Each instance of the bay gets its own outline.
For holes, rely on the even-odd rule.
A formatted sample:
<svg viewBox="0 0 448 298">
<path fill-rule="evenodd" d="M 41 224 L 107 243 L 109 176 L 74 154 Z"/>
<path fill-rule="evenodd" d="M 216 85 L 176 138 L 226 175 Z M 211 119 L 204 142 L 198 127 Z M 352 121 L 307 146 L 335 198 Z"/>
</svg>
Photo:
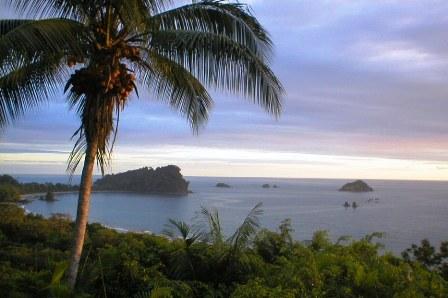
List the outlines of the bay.
<svg viewBox="0 0 448 298">
<path fill-rule="evenodd" d="M 195 222 L 201 207 L 218 208 L 225 234 L 230 235 L 248 213 L 258 202 L 262 202 L 264 213 L 260 218 L 262 227 L 275 230 L 283 219 L 290 218 L 294 229 L 294 237 L 298 240 L 310 240 L 316 230 L 327 230 L 334 241 L 345 234 L 357 239 L 374 232 L 385 232 L 385 237 L 378 241 L 385 245 L 386 250 L 398 253 L 425 238 L 438 245 L 440 241 L 448 240 L 448 182 L 417 181 L 365 180 L 376 191 L 369 193 L 349 193 L 337 191 L 341 186 L 351 180 L 321 179 L 232 178 L 204 177 L 187 177 L 193 193 L 184 197 L 180 197 L 126 193 L 93 193 L 91 205 L 90 222 L 97 222 L 120 230 L 162 232 L 169 218 L 183 220 L 189 223 Z M 74 219 L 76 212 L 77 194 L 70 193 L 57 195 L 58 201 L 50 203 L 36 200 L 25 206 L 28 211 L 48 217 L 55 213 L 67 213 Z M 67 176 L 19 175 L 18 179 L 23 182 L 54 182 L 67 183 Z M 359 207 L 355 209 L 342 207 L 345 201 L 357 203 Z M 229 184 L 231 188 L 215 188 L 217 181 Z M 278 188 L 261 188 L 264 183 L 276 184 Z M 74 177 L 73 182 L 79 181 L 79 177 Z"/>
</svg>

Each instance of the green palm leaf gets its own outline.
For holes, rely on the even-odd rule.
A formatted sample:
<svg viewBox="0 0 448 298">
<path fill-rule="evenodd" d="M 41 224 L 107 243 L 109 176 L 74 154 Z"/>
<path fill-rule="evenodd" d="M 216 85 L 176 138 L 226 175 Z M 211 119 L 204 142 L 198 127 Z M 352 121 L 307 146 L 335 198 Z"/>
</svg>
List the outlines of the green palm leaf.
<svg viewBox="0 0 448 298">
<path fill-rule="evenodd" d="M 206 89 L 199 80 L 181 65 L 153 51 L 147 51 L 147 61 L 142 61 L 139 66 L 142 72 L 142 83 L 147 86 L 148 90 L 154 93 L 157 99 L 168 102 L 171 106 L 185 116 L 195 131 L 203 123 L 207 120 L 209 111 L 212 105 L 213 101 Z"/>
<path fill-rule="evenodd" d="M 182 221 L 178 221 L 173 219 L 169 219 L 167 224 L 165 226 L 163 233 L 171 238 L 175 238 L 179 233 L 180 236 L 183 240 L 187 248 L 194 244 L 194 243 L 202 237 L 202 233 L 199 231 L 195 231 L 191 226 L 186 223 Z"/>
<path fill-rule="evenodd" d="M 82 33 L 84 26 L 74 21 L 59 19 L 39 20 L 41 21 L 27 20 L 0 20 L 0 126 L 7 124 L 22 114 L 28 109 L 36 106 L 50 97 L 54 96 L 63 82 L 67 80 L 67 73 L 62 65 L 65 55 L 80 55 L 82 45 L 77 37 Z"/>
<path fill-rule="evenodd" d="M 265 30 L 252 14 L 251 15 L 246 5 L 238 3 L 228 3 L 220 1 L 198 1 L 198 2 L 179 7 L 166 11 L 154 16 L 151 20 L 157 27 L 158 30 L 173 30 L 200 31 L 225 36 L 251 49 L 258 54 L 268 57 L 271 51 L 272 42 L 269 36 Z"/>
<path fill-rule="evenodd" d="M 233 246 L 233 251 L 237 251 L 245 247 L 249 241 L 250 237 L 254 236 L 255 232 L 256 232 L 260 225 L 259 220 L 259 216 L 263 214 L 263 210 L 261 209 L 262 203 L 260 202 L 251 210 L 242 223 L 235 232 L 230 238 L 226 241 Z"/>
<path fill-rule="evenodd" d="M 15 0 L 8 0 L 7 3 L 11 7 L 16 11 L 21 14 L 25 14 L 33 18 L 56 17 L 76 19 L 82 16 L 87 12 L 86 10 L 89 1 L 91 6 L 93 4 L 97 7 L 99 6 L 94 4 L 95 1 L 83 0 Z"/>
<path fill-rule="evenodd" d="M 283 87 L 279 81 L 263 60 L 247 48 L 224 36 L 209 33 L 177 30 L 165 31 L 154 33 L 150 46 L 159 53 L 183 66 L 200 80 L 209 86 L 222 91 L 229 91 L 249 97 L 262 106 L 270 113 L 274 115 L 279 115 L 281 111 L 281 96 L 283 92 Z"/>
<path fill-rule="evenodd" d="M 31 22 L 33 22 L 33 20 L 17 19 L 10 19 L 6 20 L 0 20 L 0 38 L 4 35 L 22 25 L 27 24 Z"/>
<path fill-rule="evenodd" d="M 5 27 L 4 33 L 0 37 L 0 68 L 5 69 L 5 61 L 13 60 L 18 57 L 23 56 L 28 58 L 33 57 L 37 54 L 49 54 L 60 53 L 76 55 L 82 55 L 84 46 L 80 41 L 82 41 L 81 36 L 86 28 L 78 22 L 65 19 L 45 19 L 47 20 L 2 21 L 1 25 Z"/>
<path fill-rule="evenodd" d="M 21 115 L 27 110 L 38 105 L 44 101 L 56 95 L 59 90 L 60 85 L 68 78 L 65 67 L 61 66 L 61 56 L 53 55 L 35 58 L 31 63 L 28 60 L 14 61 L 19 64 L 13 66 L 11 71 L 0 77 L 0 127 L 17 118 L 17 116 Z"/>
<path fill-rule="evenodd" d="M 202 206 L 201 209 L 201 214 L 205 220 L 206 224 L 207 224 L 208 232 L 204 233 L 206 242 L 210 242 L 215 245 L 220 245 L 224 243 L 224 235 L 223 233 L 219 216 L 219 213 L 217 209 L 208 209 Z"/>
</svg>

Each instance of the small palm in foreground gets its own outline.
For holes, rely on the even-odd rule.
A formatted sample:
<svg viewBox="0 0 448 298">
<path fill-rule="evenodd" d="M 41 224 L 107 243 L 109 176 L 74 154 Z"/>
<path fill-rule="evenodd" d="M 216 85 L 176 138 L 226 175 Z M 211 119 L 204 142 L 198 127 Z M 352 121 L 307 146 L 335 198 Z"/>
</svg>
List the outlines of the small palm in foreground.
<svg viewBox="0 0 448 298">
<path fill-rule="evenodd" d="M 202 238 L 202 233 L 194 230 L 191 226 L 186 223 L 182 221 L 178 221 L 173 219 L 169 219 L 169 221 L 166 225 L 166 229 L 164 230 L 164 234 L 168 236 L 172 239 L 176 239 L 178 234 L 182 240 L 182 245 L 181 249 L 177 250 L 173 256 L 173 273 L 176 278 L 183 278 L 186 273 L 190 273 L 194 279 L 195 275 L 195 270 L 192 259 L 193 257 L 191 250 L 191 246 L 193 245 Z"/>
<path fill-rule="evenodd" d="M 96 161 L 103 174 L 108 162 L 115 138 L 120 113 L 126 105 L 132 92 L 137 92 L 137 86 L 173 107 L 186 117 L 194 130 L 206 121 L 213 102 L 206 88 L 233 92 L 252 99 L 276 117 L 280 113 L 282 88 L 279 82 L 267 65 L 270 55 L 271 41 L 261 25 L 242 4 L 211 0 L 197 1 L 178 7 L 168 0 L 5 0 L 22 15 L 29 16 L 28 20 L 0 20 L 0 126 L 4 126 L 28 109 L 55 95 L 64 85 L 69 104 L 79 114 L 81 125 L 74 135 L 78 138 L 69 160 L 69 170 L 73 172 L 84 157 L 75 230 L 75 237 L 69 271 L 69 284 L 74 287 L 84 241 L 89 209 L 94 165 Z M 235 243 L 240 243 L 244 238 L 234 238 Z"/>
<path fill-rule="evenodd" d="M 202 232 L 207 235 L 206 239 L 220 251 L 218 263 L 220 263 L 223 271 L 225 275 L 234 278 L 235 273 L 242 269 L 246 269 L 248 263 L 247 255 L 242 252 L 248 247 L 260 226 L 259 218 L 263 213 L 261 201 L 248 213 L 243 222 L 230 237 L 225 238 L 225 237 L 222 231 L 222 227 L 217 210 L 208 210 L 203 207 L 202 212 L 209 224 L 208 231 Z"/>
<path fill-rule="evenodd" d="M 262 203 L 258 203 L 249 213 L 245 218 L 243 222 L 235 231 L 231 236 L 226 238 L 222 230 L 222 225 L 219 218 L 219 212 L 215 209 L 209 209 L 202 207 L 201 212 L 202 220 L 198 223 L 192 226 L 182 221 L 177 221 L 170 218 L 164 233 L 172 239 L 180 238 L 183 246 L 173 254 L 174 274 L 176 278 L 183 278 L 189 274 L 195 279 L 195 271 L 194 260 L 195 256 L 192 250 L 193 245 L 199 242 L 205 243 L 212 246 L 217 256 L 216 262 L 214 262 L 215 268 L 221 267 L 221 270 L 227 275 L 244 265 L 244 260 L 242 252 L 247 248 L 251 240 L 255 235 L 259 227 L 259 217 L 264 211 L 261 209 Z"/>
</svg>

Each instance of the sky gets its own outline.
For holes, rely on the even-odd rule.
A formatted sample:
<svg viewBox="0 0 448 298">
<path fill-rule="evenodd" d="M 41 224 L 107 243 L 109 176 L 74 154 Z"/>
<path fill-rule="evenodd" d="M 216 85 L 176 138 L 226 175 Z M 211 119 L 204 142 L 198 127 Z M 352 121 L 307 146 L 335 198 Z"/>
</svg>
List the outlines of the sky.
<svg viewBox="0 0 448 298">
<path fill-rule="evenodd" d="M 179 165 L 186 176 L 286 177 L 295 178 L 338 178 L 448 180 L 448 83 L 448 40 L 445 35 L 448 24 L 448 2 L 435 0 L 281 0 L 247 0 L 255 15 L 271 34 L 275 47 L 271 66 L 285 87 L 282 117 L 276 119 L 268 115 L 259 107 L 244 99 L 232 95 L 213 92 L 215 104 L 207 125 L 195 136 L 186 122 L 177 113 L 155 99 L 143 94 L 133 99 L 121 116 L 119 130 L 111 167 L 107 172 L 115 172 L 147 166 Z M 61 92 L 60 96 L 28 113 L 13 125 L 0 133 L 0 173 L 23 174 L 65 174 L 68 155 L 74 143 L 70 138 L 79 125 L 75 111 L 70 111 Z M 13 14 L 3 8 L 0 17 L 9 17 Z"/>
</svg>

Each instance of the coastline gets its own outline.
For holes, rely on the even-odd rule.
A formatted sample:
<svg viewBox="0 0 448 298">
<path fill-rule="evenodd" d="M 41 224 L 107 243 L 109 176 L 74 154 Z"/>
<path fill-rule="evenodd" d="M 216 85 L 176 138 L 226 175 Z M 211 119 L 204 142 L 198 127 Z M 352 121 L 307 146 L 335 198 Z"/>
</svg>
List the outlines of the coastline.
<svg viewBox="0 0 448 298">
<path fill-rule="evenodd" d="M 328 230 L 335 241 L 340 235 L 350 235 L 360 238 L 367 234 L 375 232 L 386 232 L 387 236 L 379 241 L 385 244 L 387 250 L 398 254 L 426 237 L 435 244 L 447 238 L 446 225 L 447 220 L 445 210 L 448 203 L 444 194 L 448 193 L 448 185 L 444 184 L 424 183 L 408 184 L 387 182 L 372 184 L 376 191 L 374 195 L 382 199 L 379 203 L 367 203 L 372 194 L 345 193 L 337 191 L 342 184 L 337 181 L 319 181 L 311 184 L 309 180 L 303 181 L 265 181 L 279 184 L 280 188 L 274 191 L 262 189 L 260 180 L 247 179 L 226 181 L 235 186 L 232 190 L 215 189 L 216 179 L 199 179 L 193 181 L 192 188 L 196 192 L 187 198 L 174 199 L 155 196 L 108 192 L 92 194 L 92 211 L 89 221 L 103 223 L 118 231 L 142 232 L 146 230 L 161 233 L 168 218 L 182 219 L 188 222 L 203 205 L 217 208 L 222 210 L 225 228 L 230 230 L 255 204 L 261 201 L 267 206 L 263 218 L 263 227 L 274 230 L 283 218 L 291 218 L 295 230 L 294 235 L 295 239 L 311 239 L 313 232 L 317 230 Z M 76 210 L 77 193 L 58 194 L 54 203 L 37 200 L 24 207 L 35 213 L 51 217 L 51 213 L 69 213 L 74 221 Z M 343 208 L 344 201 L 357 202 L 358 208 Z M 26 194 L 24 198 L 32 198 L 39 194 Z M 401 229 L 391 229 L 399 221 Z M 408 214 L 417 212 L 419 216 L 409 217 Z"/>
<path fill-rule="evenodd" d="M 40 192 L 42 193 L 37 193 L 23 194 L 20 196 L 20 200 L 17 202 L 22 202 L 28 200 L 32 200 L 37 199 L 41 196 L 45 196 L 46 193 L 44 192 Z M 62 191 L 60 192 L 53 192 L 53 194 L 58 195 L 63 194 L 76 193 L 79 191 Z"/>
<path fill-rule="evenodd" d="M 40 196 L 43 196 L 47 193 L 34 193 L 30 194 L 25 194 L 21 195 L 20 201 L 7 203 L 8 204 L 12 204 L 17 206 L 23 209 L 26 214 L 36 214 L 27 209 L 26 205 L 32 201 L 38 200 Z M 114 230 L 120 233 L 129 233 L 144 234 L 164 237 L 170 240 L 170 238 L 163 234 L 158 234 L 153 232 L 149 230 L 139 231 L 135 231 L 119 227 L 109 226 L 109 225 L 97 222 L 89 222 L 89 224 L 95 223 L 100 225 L 105 228 Z M 60 192 L 54 192 L 55 195 L 68 194 L 78 193 L 78 191 L 64 191 Z M 112 191 L 92 191 L 92 193 L 106 193 Z M 133 193 L 130 191 L 121 191 L 119 192 L 112 192 L 115 193 Z M 70 218 L 70 221 L 74 223 L 74 219 Z"/>
</svg>

